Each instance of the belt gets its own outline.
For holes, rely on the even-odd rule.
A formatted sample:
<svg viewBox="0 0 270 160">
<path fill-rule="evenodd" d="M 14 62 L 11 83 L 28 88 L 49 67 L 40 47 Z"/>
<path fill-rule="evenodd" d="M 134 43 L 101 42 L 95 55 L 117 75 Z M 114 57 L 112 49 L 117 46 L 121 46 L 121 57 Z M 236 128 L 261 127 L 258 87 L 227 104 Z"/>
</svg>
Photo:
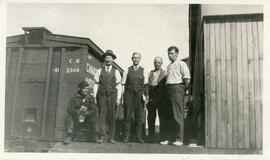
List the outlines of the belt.
<svg viewBox="0 0 270 160">
<path fill-rule="evenodd" d="M 175 86 L 179 85 L 184 86 L 184 84 L 182 83 L 179 83 L 175 84 L 165 84 L 168 86 Z"/>
</svg>

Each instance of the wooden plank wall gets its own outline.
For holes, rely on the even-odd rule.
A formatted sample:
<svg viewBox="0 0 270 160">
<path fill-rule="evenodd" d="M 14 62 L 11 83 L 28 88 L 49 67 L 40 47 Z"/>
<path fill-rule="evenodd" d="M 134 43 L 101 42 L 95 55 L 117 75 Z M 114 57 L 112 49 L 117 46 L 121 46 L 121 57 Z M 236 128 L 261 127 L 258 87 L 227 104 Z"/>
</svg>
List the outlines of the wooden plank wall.
<svg viewBox="0 0 270 160">
<path fill-rule="evenodd" d="M 263 41 L 263 24 L 262 20 L 256 17 L 244 18 L 240 16 L 236 16 L 236 18 L 217 18 L 205 19 L 203 25 L 204 46 L 202 52 L 204 52 L 205 100 L 205 110 L 206 126 L 205 130 L 207 147 L 251 149 L 262 149 L 262 81 Z M 195 70 L 194 74 L 201 74 L 196 64 L 201 60 L 195 60 Z M 198 91 L 201 86 L 195 85 L 194 92 Z M 198 99 L 195 92 L 194 100 Z M 194 84 L 200 80 L 195 79 Z M 200 57 L 197 55 L 195 59 Z"/>
</svg>

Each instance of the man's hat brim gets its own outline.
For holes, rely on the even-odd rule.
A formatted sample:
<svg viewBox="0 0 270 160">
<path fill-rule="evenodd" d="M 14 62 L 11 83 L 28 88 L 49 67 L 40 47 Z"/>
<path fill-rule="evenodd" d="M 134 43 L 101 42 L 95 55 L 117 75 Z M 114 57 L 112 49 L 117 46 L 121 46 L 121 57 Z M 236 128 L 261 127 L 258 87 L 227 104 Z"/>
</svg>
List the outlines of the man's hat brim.
<svg viewBox="0 0 270 160">
<path fill-rule="evenodd" d="M 114 59 L 116 59 L 116 55 L 115 55 L 112 53 L 105 53 L 104 55 L 103 53 L 103 58 L 107 57 L 105 56 L 110 56 Z"/>
<path fill-rule="evenodd" d="M 89 83 L 86 81 L 81 81 L 78 85 L 79 88 L 84 88 L 85 86 L 89 86 Z"/>
</svg>

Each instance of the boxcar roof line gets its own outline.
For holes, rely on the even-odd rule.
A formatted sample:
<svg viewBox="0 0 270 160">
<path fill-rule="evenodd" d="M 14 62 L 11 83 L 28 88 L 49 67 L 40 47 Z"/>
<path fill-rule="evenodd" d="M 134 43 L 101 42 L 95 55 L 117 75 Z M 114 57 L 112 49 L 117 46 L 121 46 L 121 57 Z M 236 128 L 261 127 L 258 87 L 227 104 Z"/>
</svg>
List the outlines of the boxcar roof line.
<svg viewBox="0 0 270 160">
<path fill-rule="evenodd" d="M 97 58 L 102 61 L 102 56 L 104 53 L 104 51 L 100 48 L 89 38 L 83 37 L 79 37 L 66 35 L 54 34 L 44 27 L 23 27 L 22 29 L 25 31 L 29 31 L 33 29 L 36 30 L 42 30 L 46 31 L 46 36 L 44 37 L 44 41 L 53 41 L 76 44 L 82 45 L 86 45 L 88 46 L 88 50 L 92 50 L 96 52 L 92 53 L 94 52 L 90 52 Z M 14 43 L 22 40 L 20 39 L 26 34 L 19 34 L 21 35 L 9 36 L 8 36 L 6 40 L 7 44 L 7 48 L 9 43 Z M 114 63 L 113 65 L 121 72 L 123 72 L 123 70 L 118 64 Z"/>
</svg>

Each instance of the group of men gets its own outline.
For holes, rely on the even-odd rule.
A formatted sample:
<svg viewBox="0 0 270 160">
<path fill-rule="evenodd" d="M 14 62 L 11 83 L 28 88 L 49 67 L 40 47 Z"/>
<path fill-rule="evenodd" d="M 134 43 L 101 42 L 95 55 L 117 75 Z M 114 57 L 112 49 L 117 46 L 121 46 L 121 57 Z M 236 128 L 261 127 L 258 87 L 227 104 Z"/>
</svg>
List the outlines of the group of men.
<svg viewBox="0 0 270 160">
<path fill-rule="evenodd" d="M 147 108 L 148 114 L 147 118 L 148 124 L 148 136 L 150 142 L 154 142 L 155 132 L 156 111 L 158 113 L 160 124 L 160 144 L 164 145 L 171 144 L 179 146 L 183 145 L 184 117 L 184 96 L 189 86 L 190 79 L 190 75 L 188 67 L 185 62 L 181 61 L 178 48 L 174 46 L 168 47 L 168 56 L 171 63 L 167 66 L 167 71 L 161 68 L 163 61 L 161 57 L 155 57 L 154 62 L 154 69 L 148 73 L 139 64 L 141 60 L 141 53 L 134 52 L 131 59 L 133 64 L 126 70 L 124 70 L 122 79 L 118 70 L 112 67 L 112 65 L 116 57 L 112 50 L 107 50 L 103 56 L 104 60 L 104 66 L 98 70 L 94 77 L 95 83 L 93 89 L 93 95 L 86 94 L 89 86 L 87 82 L 83 81 L 78 84 L 78 91 L 74 97 L 70 100 L 68 108 L 67 133 L 67 139 L 65 139 L 64 144 L 67 144 L 71 141 L 74 128 L 74 124 L 84 120 L 88 122 L 91 127 L 95 130 L 95 141 L 98 143 L 105 143 L 103 142 L 115 143 L 116 109 L 122 104 L 124 108 L 124 136 L 123 143 L 129 143 L 131 135 L 131 124 L 135 123 L 135 134 L 137 143 L 144 143 L 142 133 L 145 116 L 145 111 Z M 106 132 L 108 127 L 108 135 Z"/>
</svg>

